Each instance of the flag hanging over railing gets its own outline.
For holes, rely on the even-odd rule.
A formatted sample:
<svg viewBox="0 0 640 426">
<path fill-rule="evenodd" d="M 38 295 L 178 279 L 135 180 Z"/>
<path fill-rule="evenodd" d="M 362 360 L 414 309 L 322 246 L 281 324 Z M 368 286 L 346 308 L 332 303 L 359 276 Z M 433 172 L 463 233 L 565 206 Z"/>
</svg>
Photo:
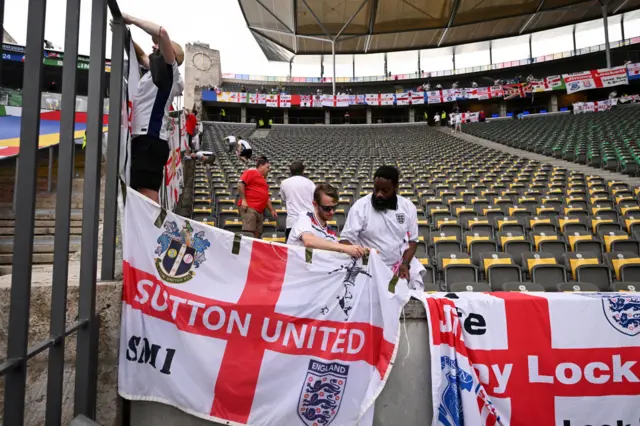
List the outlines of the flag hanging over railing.
<svg viewBox="0 0 640 426">
<path fill-rule="evenodd" d="M 342 254 L 269 243 L 244 237 L 166 212 L 162 215 L 159 206 L 128 188 L 124 216 L 124 279 L 119 370 L 119 392 L 125 399 L 151 401 L 171 405 L 198 417 L 227 424 L 276 425 L 350 425 L 371 426 L 373 419 L 373 405 L 391 371 L 400 334 L 400 314 L 410 292 L 401 280 L 394 295 L 388 291 L 392 273 L 375 252 L 363 263 Z"/>
</svg>

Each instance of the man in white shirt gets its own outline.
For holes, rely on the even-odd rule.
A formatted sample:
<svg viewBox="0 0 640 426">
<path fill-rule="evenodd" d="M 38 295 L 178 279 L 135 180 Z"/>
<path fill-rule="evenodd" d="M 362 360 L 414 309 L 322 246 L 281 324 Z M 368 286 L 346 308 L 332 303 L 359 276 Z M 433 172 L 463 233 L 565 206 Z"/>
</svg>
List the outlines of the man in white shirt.
<svg viewBox="0 0 640 426">
<path fill-rule="evenodd" d="M 392 166 L 382 166 L 374 173 L 374 188 L 373 193 L 361 198 L 351 207 L 343 230 L 340 237 L 343 244 L 356 244 L 373 249 L 379 252 L 384 263 L 400 278 L 407 280 L 410 288 L 423 288 L 422 276 L 426 270 L 415 257 L 419 235 L 416 208 L 410 200 L 398 195 L 399 170 Z"/>
<path fill-rule="evenodd" d="M 280 186 L 280 196 L 286 207 L 287 213 L 285 238 L 288 238 L 292 228 L 296 223 L 300 215 L 313 211 L 313 199 L 315 188 L 315 184 L 310 180 L 303 176 L 304 170 L 304 164 L 300 161 L 295 161 L 290 166 L 291 177 L 284 180 Z"/>
<path fill-rule="evenodd" d="M 461 128 L 462 120 L 462 113 L 458 113 L 455 117 L 455 125 L 454 132 L 462 132 Z"/>
<path fill-rule="evenodd" d="M 287 244 L 332 251 L 344 253 L 357 258 L 362 257 L 365 253 L 365 249 L 356 245 L 347 245 L 339 243 L 336 229 L 326 223 L 332 219 L 337 207 L 338 197 L 338 192 L 334 187 L 328 184 L 321 184 L 316 187 L 313 196 L 313 209 L 301 214 L 293 227 L 287 240 Z"/>
<path fill-rule="evenodd" d="M 151 36 L 153 41 L 153 52 L 149 56 L 134 42 L 134 46 L 140 65 L 149 71 L 141 77 L 133 99 L 131 155 L 131 187 L 158 203 L 159 190 L 162 184 L 164 168 L 171 152 L 168 144 L 170 116 L 168 112 L 174 98 L 182 94 L 184 84 L 178 68 L 183 63 L 184 53 L 181 47 L 171 40 L 165 28 L 156 24 L 124 14 L 123 15 L 124 24 L 137 26 Z"/>
<path fill-rule="evenodd" d="M 250 144 L 245 140 L 241 138 L 238 142 L 237 146 L 237 150 L 236 153 L 237 157 L 245 163 L 247 163 L 247 161 L 251 159 L 252 155 L 252 148 Z"/>
<path fill-rule="evenodd" d="M 228 153 L 232 153 L 235 151 L 236 147 L 237 140 L 236 136 L 232 135 L 228 136 L 223 140 L 226 140 L 228 144 Z"/>
</svg>

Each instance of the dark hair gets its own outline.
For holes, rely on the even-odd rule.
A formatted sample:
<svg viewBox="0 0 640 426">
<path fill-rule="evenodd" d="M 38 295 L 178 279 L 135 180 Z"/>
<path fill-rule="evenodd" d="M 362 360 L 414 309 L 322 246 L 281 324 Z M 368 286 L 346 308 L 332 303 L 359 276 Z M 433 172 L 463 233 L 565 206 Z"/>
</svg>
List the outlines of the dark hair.
<svg viewBox="0 0 640 426">
<path fill-rule="evenodd" d="M 192 111 L 192 112 L 195 116 L 197 114 L 197 110 L 194 108 Z"/>
<path fill-rule="evenodd" d="M 303 173 L 305 168 L 303 163 L 300 161 L 294 161 L 290 166 L 290 171 L 292 176 L 296 176 L 304 174 Z"/>
<path fill-rule="evenodd" d="M 269 161 L 266 156 L 260 156 L 257 161 L 256 164 L 256 168 L 257 168 L 266 164 L 270 162 Z"/>
<path fill-rule="evenodd" d="M 399 172 L 397 168 L 393 166 L 389 166 L 385 165 L 378 168 L 374 174 L 374 178 L 380 178 L 390 180 L 394 186 L 398 185 L 399 179 Z"/>
<path fill-rule="evenodd" d="M 323 183 L 317 185 L 314 194 L 314 201 L 318 204 L 320 204 L 321 194 L 327 195 L 331 198 L 337 203 L 339 196 L 337 189 L 333 186 L 329 184 Z"/>
</svg>

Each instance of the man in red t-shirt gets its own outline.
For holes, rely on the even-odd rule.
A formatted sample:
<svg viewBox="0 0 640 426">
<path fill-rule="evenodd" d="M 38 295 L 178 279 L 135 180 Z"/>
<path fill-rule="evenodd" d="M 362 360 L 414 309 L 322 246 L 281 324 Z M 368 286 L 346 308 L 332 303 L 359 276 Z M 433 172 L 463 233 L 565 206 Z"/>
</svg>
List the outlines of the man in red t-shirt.
<svg viewBox="0 0 640 426">
<path fill-rule="evenodd" d="M 186 120 L 186 130 L 188 135 L 189 143 L 190 148 L 193 149 L 193 138 L 195 134 L 197 125 L 197 119 L 196 115 L 197 111 L 194 109 L 191 113 L 187 113 Z"/>
<path fill-rule="evenodd" d="M 238 190 L 240 198 L 239 204 L 243 224 L 242 231 L 252 232 L 255 238 L 260 238 L 263 230 L 264 215 L 263 213 L 267 207 L 274 218 L 278 216 L 272 205 L 269 196 L 269 189 L 266 178 L 270 170 L 270 163 L 266 157 L 262 156 L 257 160 L 256 168 L 247 169 L 241 176 L 238 185 Z"/>
</svg>

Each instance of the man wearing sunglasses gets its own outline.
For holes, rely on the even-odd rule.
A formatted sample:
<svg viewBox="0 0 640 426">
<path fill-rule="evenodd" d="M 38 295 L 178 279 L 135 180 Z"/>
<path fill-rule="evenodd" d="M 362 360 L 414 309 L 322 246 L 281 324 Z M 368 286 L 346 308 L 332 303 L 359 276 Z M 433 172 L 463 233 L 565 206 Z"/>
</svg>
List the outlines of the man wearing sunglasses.
<svg viewBox="0 0 640 426">
<path fill-rule="evenodd" d="M 356 245 L 345 245 L 339 244 L 336 229 L 326 223 L 332 219 L 337 207 L 338 197 L 338 191 L 332 186 L 328 184 L 319 184 L 314 191 L 313 211 L 300 215 L 296 223 L 293 227 L 286 244 L 302 246 L 309 248 L 333 251 L 344 253 L 356 258 L 362 257 L 365 253 L 365 249 Z"/>
<path fill-rule="evenodd" d="M 375 171 L 374 178 L 374 188 L 373 193 L 359 199 L 350 209 L 341 237 L 341 244 L 357 244 L 374 249 L 380 254 L 383 261 L 399 278 L 406 279 L 411 289 L 423 287 L 422 276 L 426 270 L 415 257 L 418 239 L 417 209 L 410 200 L 398 195 L 399 173 L 398 169 L 392 166 L 382 166 Z"/>
</svg>

